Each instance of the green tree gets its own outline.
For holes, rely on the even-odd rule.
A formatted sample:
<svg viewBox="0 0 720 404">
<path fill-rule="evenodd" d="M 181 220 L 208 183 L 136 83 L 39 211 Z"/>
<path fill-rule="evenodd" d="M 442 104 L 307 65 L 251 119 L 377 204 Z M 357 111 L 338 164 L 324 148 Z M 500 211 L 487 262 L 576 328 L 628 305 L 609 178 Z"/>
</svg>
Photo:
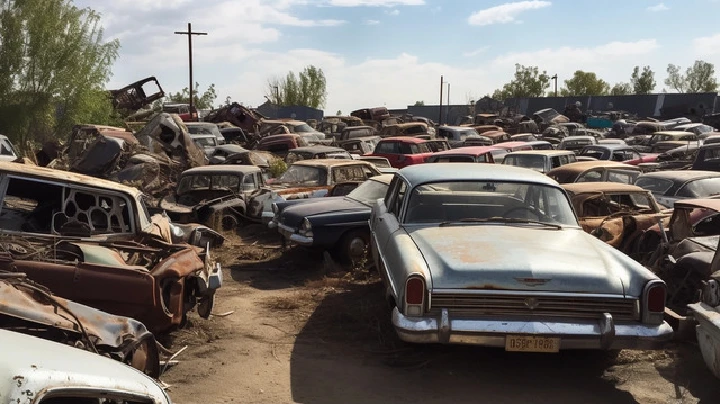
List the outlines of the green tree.
<svg viewBox="0 0 720 404">
<path fill-rule="evenodd" d="M 690 93 L 697 92 L 714 92 L 718 90 L 718 82 L 715 77 L 714 64 L 700 60 L 696 60 L 693 66 L 687 68 L 684 75 L 681 72 L 681 67 L 670 63 L 667 68 L 668 77 L 665 81 L 666 85 L 681 93 L 686 92 Z"/>
<path fill-rule="evenodd" d="M 120 44 L 118 40 L 104 41 L 99 14 L 91 9 L 74 7 L 71 0 L 0 0 L 0 132 L 10 136 L 22 149 L 27 141 L 57 135 L 64 138 L 74 124 L 81 122 L 104 124 L 115 122 L 109 97 L 103 87 L 111 75 L 110 69 L 117 57 Z"/>
<path fill-rule="evenodd" d="M 635 66 L 631 75 L 631 80 L 632 90 L 635 94 L 642 95 L 649 94 L 655 89 L 656 85 L 654 77 L 655 73 L 650 69 L 650 66 L 644 66 L 641 72 L 639 66 Z"/>
<path fill-rule="evenodd" d="M 492 95 L 492 99 L 502 100 L 513 98 L 540 97 L 544 95 L 545 91 L 550 86 L 550 77 L 545 70 L 540 73 L 538 66 L 525 66 L 520 64 L 516 64 L 513 79 L 509 82 L 503 85 L 502 89 L 496 89 Z"/>
<path fill-rule="evenodd" d="M 309 64 L 304 70 L 297 74 L 291 71 L 283 78 L 276 77 L 268 79 L 265 96 L 275 105 L 293 106 L 292 105 L 320 108 L 324 107 L 327 99 L 326 80 L 322 69 Z"/>
<path fill-rule="evenodd" d="M 337 110 L 336 115 L 337 116 L 342 116 L 342 112 L 341 110 Z"/>
<path fill-rule="evenodd" d="M 632 87 L 630 83 L 622 82 L 618 83 L 616 83 L 610 90 L 610 95 L 616 96 L 623 95 L 628 95 L 632 94 Z"/>
<path fill-rule="evenodd" d="M 199 87 L 201 86 L 196 81 L 193 91 L 193 105 L 198 109 L 212 109 L 217 96 L 214 82 L 200 95 Z M 187 86 L 177 93 L 169 93 L 165 98 L 165 102 L 186 104 L 189 103 L 189 90 Z"/>
<path fill-rule="evenodd" d="M 607 95 L 610 91 L 610 87 L 608 83 L 601 79 L 598 79 L 595 73 L 578 70 L 576 71 L 571 79 L 565 80 L 565 88 L 561 89 L 560 92 L 562 96 L 574 96 Z"/>
<path fill-rule="evenodd" d="M 425 105 L 424 102 L 425 101 L 416 101 L 414 105 L 415 106 L 423 106 Z"/>
</svg>

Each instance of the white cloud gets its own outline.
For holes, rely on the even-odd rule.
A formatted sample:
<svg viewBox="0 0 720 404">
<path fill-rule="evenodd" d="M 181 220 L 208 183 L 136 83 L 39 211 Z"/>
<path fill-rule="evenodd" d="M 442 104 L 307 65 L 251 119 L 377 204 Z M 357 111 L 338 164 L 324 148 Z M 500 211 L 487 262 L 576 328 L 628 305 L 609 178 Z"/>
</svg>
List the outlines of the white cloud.
<svg viewBox="0 0 720 404">
<path fill-rule="evenodd" d="M 715 55 L 720 54 L 720 33 L 709 36 L 704 37 L 700 37 L 693 39 L 692 43 L 695 54 L 701 57 L 704 55 Z"/>
<path fill-rule="evenodd" d="M 657 4 L 656 5 L 647 7 L 647 10 L 652 12 L 656 12 L 669 10 L 669 7 L 668 7 L 662 2 Z"/>
<path fill-rule="evenodd" d="M 386 15 L 387 14 L 391 16 L 398 16 L 400 13 L 401 12 L 397 9 L 392 9 L 394 10 L 386 11 Z"/>
<path fill-rule="evenodd" d="M 489 48 L 489 46 L 484 46 L 471 51 L 465 52 L 464 51 L 463 56 L 467 57 L 471 57 L 479 55 L 486 52 Z"/>
<path fill-rule="evenodd" d="M 378 20 L 367 20 L 363 22 L 365 23 L 363 24 L 368 25 L 376 25 L 380 24 L 380 21 Z"/>
<path fill-rule="evenodd" d="M 328 0 L 327 2 L 329 6 L 344 7 L 357 7 L 361 6 L 372 7 L 385 7 L 408 6 L 419 6 L 425 4 L 424 0 Z"/>
<path fill-rule="evenodd" d="M 529 1 L 523 1 L 507 3 L 475 12 L 468 19 L 468 23 L 471 25 L 483 26 L 495 24 L 504 24 L 519 21 L 515 18 L 520 14 L 526 11 L 549 7 L 552 3 L 549 1 L 531 0 Z"/>
</svg>

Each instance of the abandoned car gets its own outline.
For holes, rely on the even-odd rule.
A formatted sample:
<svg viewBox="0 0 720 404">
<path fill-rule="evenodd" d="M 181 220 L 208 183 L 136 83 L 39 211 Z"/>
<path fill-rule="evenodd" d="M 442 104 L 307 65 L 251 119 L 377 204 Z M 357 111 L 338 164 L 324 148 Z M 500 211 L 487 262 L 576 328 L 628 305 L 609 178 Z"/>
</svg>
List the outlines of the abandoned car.
<svg viewBox="0 0 720 404">
<path fill-rule="evenodd" d="M 285 240 L 305 246 L 330 250 L 343 262 L 358 262 L 366 255 L 369 239 L 368 221 L 372 203 L 385 196 L 388 185 L 393 176 L 389 173 L 368 179 L 345 196 L 313 199 L 300 202 L 292 201 L 274 203 L 272 207 L 274 216 L 269 226 L 278 230 Z"/>
<path fill-rule="evenodd" d="M 262 203 L 262 221 L 267 224 L 273 218 L 272 203 L 280 201 L 320 197 L 324 197 L 333 186 L 339 183 L 352 182 L 359 183 L 382 173 L 372 163 L 364 161 L 340 159 L 314 159 L 298 161 L 290 165 L 285 173 L 278 178 L 274 178 L 268 181 L 272 191 L 264 193 L 253 199 Z"/>
<path fill-rule="evenodd" d="M 265 184 L 261 169 L 255 166 L 223 164 L 199 167 L 184 171 L 179 178 L 178 185 L 174 193 L 167 196 L 160 201 L 159 208 L 166 212 L 173 221 L 179 223 L 201 223 L 217 230 L 232 231 L 243 221 L 247 219 L 259 221 L 262 207 L 259 203 L 253 204 L 253 197 L 257 195 Z"/>
<path fill-rule="evenodd" d="M 561 140 L 557 147 L 560 150 L 567 150 L 579 153 L 582 149 L 589 145 L 597 144 L 597 139 L 592 136 L 567 136 Z"/>
<path fill-rule="evenodd" d="M 390 184 L 387 195 L 373 206 L 370 218 L 372 256 L 385 284 L 385 292 L 392 305 L 392 322 L 401 340 L 417 343 L 462 343 L 504 348 L 509 351 L 534 352 L 556 352 L 567 349 L 591 349 L 658 348 L 672 337 L 674 331 L 664 319 L 666 288 L 664 282 L 647 269 L 581 229 L 565 192 L 557 183 L 539 172 L 508 166 L 467 163 L 438 163 L 413 166 L 399 171 Z M 583 263 L 583 271 L 577 271 L 577 263 Z"/>
<path fill-rule="evenodd" d="M 573 152 L 562 150 L 527 150 L 508 153 L 504 156 L 503 164 L 532 169 L 544 173 L 548 172 L 555 168 L 577 161 L 576 156 Z"/>
<path fill-rule="evenodd" d="M 151 377 L 158 378 L 160 374 L 160 360 L 155 338 L 142 323 L 133 319 L 114 315 L 55 296 L 46 288 L 29 280 L 24 273 L 12 272 L 13 259 L 4 258 L 0 267 L 0 329 L 15 331 L 58 342 L 77 348 L 99 353 L 134 367 Z"/>
<path fill-rule="evenodd" d="M 641 173 L 639 167 L 619 162 L 605 161 L 583 161 L 567 164 L 547 172 L 547 175 L 559 183 L 588 182 L 618 182 L 632 185 Z"/>
<path fill-rule="evenodd" d="M 410 165 L 424 163 L 426 158 L 430 156 L 432 152 L 425 144 L 425 140 L 414 137 L 389 137 L 381 140 L 377 145 L 374 152 L 369 155 L 387 158 L 393 168 L 401 169 Z"/>
<path fill-rule="evenodd" d="M 605 160 L 623 162 L 627 164 L 636 165 L 645 162 L 653 162 L 657 159 L 657 155 L 642 154 L 634 149 L 633 147 L 623 144 L 598 144 L 585 146 L 578 154 L 578 156 L 585 156 L 594 158 L 597 160 Z"/>
<path fill-rule="evenodd" d="M 296 161 L 312 159 L 352 159 L 352 157 L 348 151 L 338 147 L 322 145 L 313 145 L 293 149 L 288 152 L 285 158 L 286 163 L 292 163 Z"/>
<path fill-rule="evenodd" d="M 646 230 L 658 223 L 658 220 L 665 220 L 666 224 L 671 214 L 664 213 L 650 192 L 637 186 L 615 182 L 592 182 L 588 183 L 577 183 L 563 184 L 563 188 L 567 191 L 574 208 L 580 224 L 583 230 L 621 251 L 629 255 L 636 250 L 635 245 Z"/>
<path fill-rule="evenodd" d="M 0 395 L 6 403 L 36 403 L 40 404 L 63 403 L 135 403 L 170 404 L 171 400 L 159 382 L 130 367 L 94 353 L 73 348 L 63 344 L 5 330 L 0 331 Z"/>
<path fill-rule="evenodd" d="M 469 147 L 463 147 L 446 151 L 434 153 L 427 157 L 426 162 L 430 163 L 451 162 L 465 162 L 488 163 L 496 163 L 493 152 L 498 150 L 505 151 L 493 146 L 471 146 Z"/>
<path fill-rule="evenodd" d="M 706 198 L 720 194 L 720 172 L 687 170 L 677 170 L 673 171 L 660 171 L 644 173 L 637 178 L 634 184 L 652 192 L 659 204 L 668 208 L 672 208 L 675 201 L 683 199 L 689 199 Z"/>
</svg>

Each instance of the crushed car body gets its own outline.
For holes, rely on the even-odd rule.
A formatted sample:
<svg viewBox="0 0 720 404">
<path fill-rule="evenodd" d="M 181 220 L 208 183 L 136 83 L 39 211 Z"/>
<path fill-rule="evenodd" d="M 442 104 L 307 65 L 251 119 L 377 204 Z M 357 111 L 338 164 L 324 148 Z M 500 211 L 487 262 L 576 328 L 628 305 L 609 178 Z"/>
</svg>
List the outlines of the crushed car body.
<svg viewBox="0 0 720 404">
<path fill-rule="evenodd" d="M 55 296 L 46 288 L 28 279 L 25 274 L 5 271 L 14 268 L 14 261 L 6 254 L 0 258 L 0 318 L 0 329 L 19 332 L 54 341 L 106 356 L 134 367 L 151 377 L 158 378 L 160 374 L 159 352 L 154 337 L 141 322 L 130 318 L 108 314 L 97 309 Z"/>
</svg>

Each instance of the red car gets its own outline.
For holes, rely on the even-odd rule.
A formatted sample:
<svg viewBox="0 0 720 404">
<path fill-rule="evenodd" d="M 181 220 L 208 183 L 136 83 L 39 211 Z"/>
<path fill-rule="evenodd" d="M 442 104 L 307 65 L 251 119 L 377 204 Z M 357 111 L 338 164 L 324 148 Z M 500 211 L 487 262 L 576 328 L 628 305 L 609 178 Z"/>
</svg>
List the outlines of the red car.
<svg viewBox="0 0 720 404">
<path fill-rule="evenodd" d="M 199 120 L 197 109 L 194 105 L 191 111 L 189 104 L 163 104 L 163 112 L 169 113 L 178 114 L 183 122 L 198 122 Z"/>
<path fill-rule="evenodd" d="M 497 163 L 495 156 L 498 151 L 502 152 L 502 155 L 506 154 L 506 151 L 496 145 L 494 146 L 475 146 L 463 147 L 440 152 L 433 153 L 426 161 L 430 163 L 439 162 L 467 162 L 490 163 Z M 500 163 L 503 157 L 499 157 Z"/>
<path fill-rule="evenodd" d="M 379 141 L 375 148 L 375 151 L 368 155 L 383 157 L 387 158 L 393 168 L 400 169 L 410 165 L 424 163 L 426 158 L 433 154 L 427 146 L 424 139 L 413 137 L 404 136 L 402 137 L 388 137 Z"/>
</svg>

